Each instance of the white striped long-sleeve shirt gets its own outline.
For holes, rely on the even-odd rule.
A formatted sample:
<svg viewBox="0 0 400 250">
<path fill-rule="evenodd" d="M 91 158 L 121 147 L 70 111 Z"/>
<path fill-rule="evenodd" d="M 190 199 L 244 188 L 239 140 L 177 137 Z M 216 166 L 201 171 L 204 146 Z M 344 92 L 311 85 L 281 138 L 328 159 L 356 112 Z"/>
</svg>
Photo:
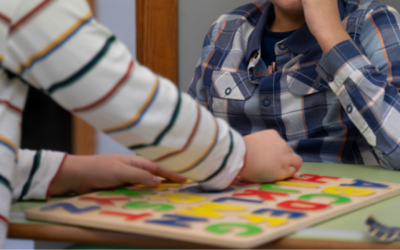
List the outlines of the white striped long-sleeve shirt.
<svg viewBox="0 0 400 250">
<path fill-rule="evenodd" d="M 95 21 L 85 0 L 0 0 L 0 58 L 1 62 L 0 81 L 0 198 L 0 231 L 5 231 L 9 206 L 11 202 L 13 189 L 18 191 L 17 197 L 30 198 L 44 198 L 48 188 L 62 161 L 63 154 L 40 152 L 44 167 L 36 161 L 40 156 L 27 153 L 29 160 L 21 159 L 18 165 L 17 152 L 20 136 L 21 113 L 25 103 L 28 84 L 44 91 L 63 107 L 109 135 L 120 143 L 162 166 L 200 183 L 207 189 L 223 189 L 228 187 L 243 167 L 246 148 L 242 137 L 223 121 L 215 118 L 204 108 L 199 105 L 189 96 L 179 92 L 173 84 L 166 79 L 157 76 L 134 60 L 125 46 L 114 37 L 110 31 Z M 24 162 L 25 167 L 16 167 Z M 29 175 L 34 171 L 37 177 Z M 25 185 L 29 178 L 31 184 Z"/>
</svg>

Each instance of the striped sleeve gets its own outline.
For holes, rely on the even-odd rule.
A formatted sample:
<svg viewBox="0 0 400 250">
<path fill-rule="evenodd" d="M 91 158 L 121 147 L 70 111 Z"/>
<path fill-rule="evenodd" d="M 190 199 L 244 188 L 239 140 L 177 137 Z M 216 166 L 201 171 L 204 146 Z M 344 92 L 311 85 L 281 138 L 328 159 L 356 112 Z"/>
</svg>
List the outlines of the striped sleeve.
<svg viewBox="0 0 400 250">
<path fill-rule="evenodd" d="M 41 150 L 42 151 L 19 150 L 19 160 L 17 165 L 14 169 L 14 176 L 12 185 L 13 189 L 13 201 L 36 200 L 44 200 L 48 198 L 48 190 L 54 178 L 58 172 L 67 154 L 63 153 Z"/>
<path fill-rule="evenodd" d="M 2 249 L 4 245 L 5 241 L 5 238 L 7 234 L 8 223 L 9 209 L 9 208 L 11 204 L 11 187 L 9 182 L 4 177 L 0 175 L 0 200 L 1 198 L 0 207 L 0 248 Z"/>
<path fill-rule="evenodd" d="M 43 2 L 32 15 L 32 8 L 21 6 L 14 14 L 18 26 L 10 31 L 8 42 L 8 53 L 5 59 L 5 64 L 8 69 L 21 77 L 27 82 L 42 89 L 62 106 L 104 132 L 128 148 L 168 169 L 181 174 L 186 177 L 199 182 L 207 189 L 225 189 L 239 173 L 244 164 L 245 145 L 242 137 L 221 120 L 217 120 L 207 111 L 186 94 L 182 93 L 167 79 L 157 76 L 134 60 L 124 45 L 108 30 L 95 21 L 85 0 L 58 1 Z"/>
<path fill-rule="evenodd" d="M 14 175 L 14 168 L 18 161 L 18 150 L 20 139 L 20 126 L 22 118 L 22 111 L 25 104 L 25 100 L 28 88 L 17 79 L 9 79 L 5 73 L 4 70 L 0 69 L 0 202 L 0 249 L 3 245 L 7 229 L 9 210 L 12 199 L 12 183 Z"/>
<path fill-rule="evenodd" d="M 345 41 L 339 44 L 323 57 L 318 69 L 319 73 L 330 85 L 331 89 L 338 97 L 346 113 L 378 155 L 381 166 L 393 170 L 400 170 L 400 132 L 399 128 L 400 116 L 400 53 L 400 16 L 396 10 L 388 6 L 374 2 L 370 4 L 379 5 L 367 12 L 360 38 L 360 45 L 352 40 Z"/>
<path fill-rule="evenodd" d="M 3 246 L 4 246 L 7 233 L 8 227 L 8 221 L 5 216 L 4 218 L 1 214 L 0 217 L 0 248 L 4 249 L 3 248 Z M 2 195 L 1 197 L 3 197 Z"/>
</svg>

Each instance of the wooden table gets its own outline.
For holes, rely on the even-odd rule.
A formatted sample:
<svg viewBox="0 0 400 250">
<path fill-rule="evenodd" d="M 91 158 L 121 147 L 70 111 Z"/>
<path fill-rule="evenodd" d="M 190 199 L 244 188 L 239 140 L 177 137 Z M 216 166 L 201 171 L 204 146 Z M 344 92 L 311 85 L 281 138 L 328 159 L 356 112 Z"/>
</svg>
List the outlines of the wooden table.
<svg viewBox="0 0 400 250">
<path fill-rule="evenodd" d="M 309 249 L 400 249 L 400 241 L 388 244 L 377 243 L 367 236 L 364 222 L 368 215 L 373 215 L 382 222 L 390 226 L 400 226 L 400 196 L 398 196 L 347 214 L 317 225 L 311 228 L 300 231 L 281 239 L 259 247 L 259 248 L 292 249 L 304 248 Z M 150 248 L 185 248 L 198 249 L 217 248 L 209 245 L 202 245 L 181 241 L 108 231 L 52 224 L 35 221 L 26 220 L 23 213 L 26 209 L 43 205 L 43 202 L 25 202 L 16 204 L 12 207 L 9 230 L 9 238 L 83 243 L 94 244 L 115 245 Z M 372 166 L 338 165 L 326 164 L 317 164 L 305 163 L 301 172 L 308 173 L 385 182 L 400 183 L 400 172 L 395 172 Z"/>
</svg>

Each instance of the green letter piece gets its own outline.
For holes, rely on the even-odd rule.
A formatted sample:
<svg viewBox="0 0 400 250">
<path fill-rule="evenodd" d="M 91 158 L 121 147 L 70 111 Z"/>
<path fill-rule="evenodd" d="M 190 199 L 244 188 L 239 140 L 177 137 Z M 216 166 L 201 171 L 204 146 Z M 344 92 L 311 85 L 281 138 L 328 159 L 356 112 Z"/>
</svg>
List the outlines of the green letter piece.
<svg viewBox="0 0 400 250">
<path fill-rule="evenodd" d="M 331 194 L 307 194 L 309 195 L 304 195 L 299 197 L 298 199 L 301 200 L 309 200 L 314 197 L 325 197 L 336 198 L 337 200 L 330 203 L 333 204 L 341 204 L 350 202 L 351 200 L 350 198 L 343 196 Z"/>
<path fill-rule="evenodd" d="M 280 186 L 276 184 L 263 184 L 265 185 L 261 185 L 260 188 L 262 190 L 278 191 L 282 192 L 291 193 L 298 193 L 301 191 L 297 190 L 287 189 L 283 189 L 277 188 Z"/>
<path fill-rule="evenodd" d="M 239 233 L 238 232 L 237 236 L 249 236 L 262 232 L 262 230 L 260 227 L 248 224 L 240 223 L 217 223 L 219 224 L 214 224 L 207 227 L 206 230 L 210 232 L 218 234 L 222 234 L 230 232 L 233 228 L 238 227 L 242 228 L 247 229 L 245 232 Z"/>
<path fill-rule="evenodd" d="M 125 195 L 131 197 L 140 197 L 142 193 L 143 194 L 154 194 L 154 192 L 150 190 L 137 190 L 121 189 L 117 189 L 119 190 L 111 191 L 104 191 L 99 193 L 99 195 Z"/>
<path fill-rule="evenodd" d="M 124 205 L 125 208 L 134 209 L 140 209 L 155 208 L 154 211 L 163 211 L 170 210 L 176 208 L 172 205 L 168 204 L 150 204 L 146 201 L 138 201 L 136 202 L 131 202 Z"/>
</svg>

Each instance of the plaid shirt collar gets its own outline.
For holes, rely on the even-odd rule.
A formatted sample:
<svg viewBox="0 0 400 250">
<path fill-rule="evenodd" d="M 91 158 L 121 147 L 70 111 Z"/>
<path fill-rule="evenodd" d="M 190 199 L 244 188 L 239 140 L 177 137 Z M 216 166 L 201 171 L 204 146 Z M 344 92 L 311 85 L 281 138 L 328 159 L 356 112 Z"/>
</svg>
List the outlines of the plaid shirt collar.
<svg viewBox="0 0 400 250">
<path fill-rule="evenodd" d="M 304 54 L 311 50 L 314 46 L 319 46 L 318 42 L 314 36 L 311 33 L 306 23 L 301 27 L 289 37 L 283 41 L 283 44 L 291 51 L 296 54 Z M 253 32 L 249 38 L 248 45 L 246 53 L 246 61 L 249 62 L 253 56 L 256 51 L 260 51 L 260 47 L 265 28 L 269 19 L 269 14 L 271 13 L 273 6 L 269 1 L 266 7 Z M 342 21 L 351 11 L 347 9 L 347 0 L 338 0 L 339 9 Z"/>
</svg>

